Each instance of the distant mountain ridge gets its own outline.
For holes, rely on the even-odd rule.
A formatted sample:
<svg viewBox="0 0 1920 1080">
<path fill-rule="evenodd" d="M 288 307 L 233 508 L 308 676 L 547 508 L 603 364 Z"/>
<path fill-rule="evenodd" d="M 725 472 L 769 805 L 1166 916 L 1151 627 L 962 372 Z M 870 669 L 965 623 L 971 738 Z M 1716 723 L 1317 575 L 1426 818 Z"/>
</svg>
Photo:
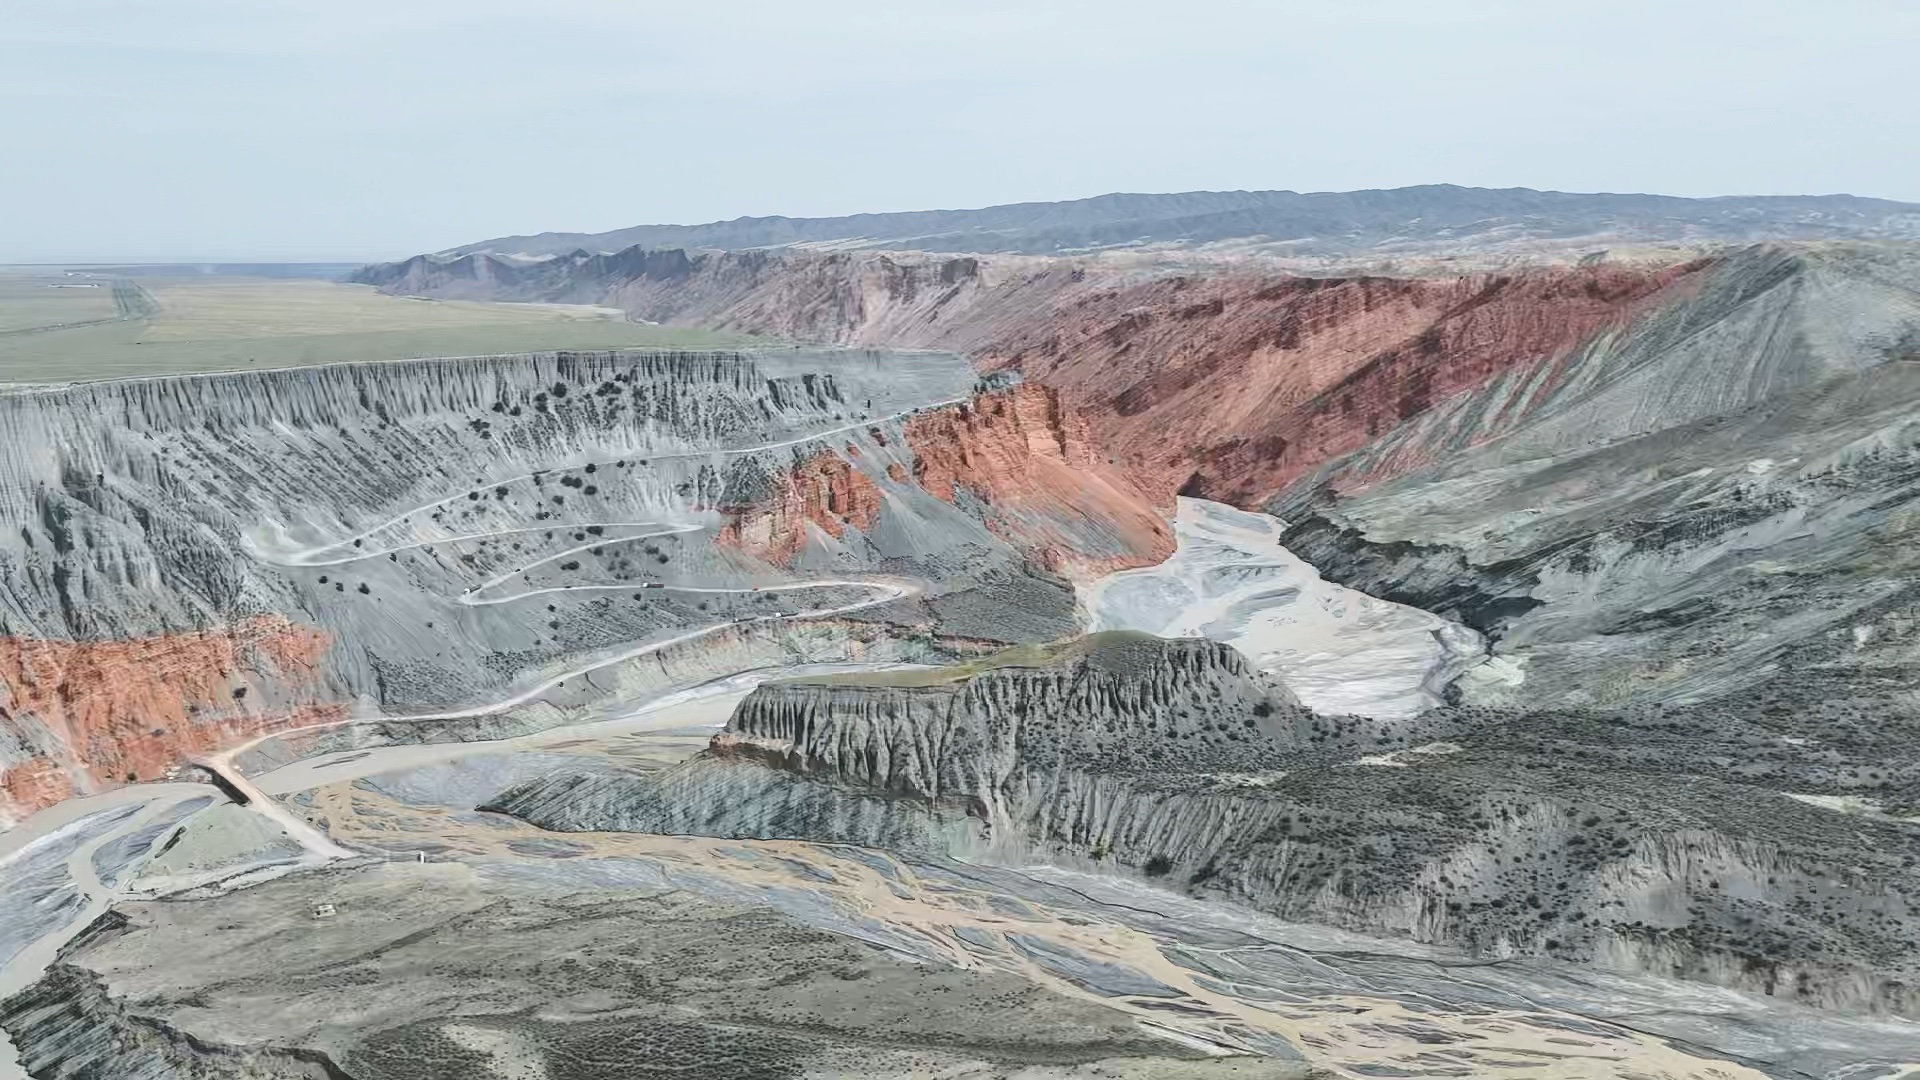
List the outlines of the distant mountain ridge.
<svg viewBox="0 0 1920 1080">
<path fill-rule="evenodd" d="M 538 256 L 617 251 L 633 247 L 735 250 L 803 245 L 952 252 L 1047 254 L 1149 245 L 1194 245 L 1244 241 L 1303 255 L 1345 255 L 1369 250 L 1415 252 L 1441 246 L 1458 249 L 1591 240 L 1597 243 L 1745 243 L 1774 240 L 1920 239 L 1920 204 L 1846 195 L 1730 196 L 1712 198 L 1480 188 L 1442 184 L 1345 192 L 1244 191 L 1106 195 L 1071 201 L 1018 203 L 975 209 L 863 214 L 824 218 L 752 217 L 694 225 L 644 225 L 598 233 L 553 232 L 496 238 L 449 249 L 445 257 L 484 252 Z"/>
</svg>

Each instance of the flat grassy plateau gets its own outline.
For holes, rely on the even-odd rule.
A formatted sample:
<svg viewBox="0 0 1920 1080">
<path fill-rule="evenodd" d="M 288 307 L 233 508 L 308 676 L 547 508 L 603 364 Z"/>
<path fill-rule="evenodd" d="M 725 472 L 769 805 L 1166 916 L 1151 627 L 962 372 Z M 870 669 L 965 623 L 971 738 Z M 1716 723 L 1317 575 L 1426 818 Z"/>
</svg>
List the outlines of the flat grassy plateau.
<svg viewBox="0 0 1920 1080">
<path fill-rule="evenodd" d="M 239 278 L 79 278 L 57 271 L 0 269 L 0 383 L 35 383 L 422 357 L 646 347 L 710 348 L 754 343 L 755 338 L 628 322 L 617 310 L 579 305 L 527 304 L 427 300 L 389 296 L 367 286 L 322 281 Z"/>
</svg>

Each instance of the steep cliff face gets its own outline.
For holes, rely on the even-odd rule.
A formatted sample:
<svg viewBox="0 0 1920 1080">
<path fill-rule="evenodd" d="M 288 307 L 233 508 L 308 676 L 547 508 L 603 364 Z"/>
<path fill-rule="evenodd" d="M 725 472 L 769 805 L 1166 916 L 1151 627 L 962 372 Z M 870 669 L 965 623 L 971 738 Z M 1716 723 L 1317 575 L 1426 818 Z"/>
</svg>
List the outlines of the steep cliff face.
<svg viewBox="0 0 1920 1080">
<path fill-rule="evenodd" d="M 744 332 L 767 334 L 786 340 L 932 345 L 942 336 L 941 323 L 958 321 L 993 290 L 978 261 L 970 258 L 932 259 L 863 254 L 786 255 L 760 252 L 694 255 L 683 274 L 670 276 L 648 273 L 631 275 L 587 265 L 580 268 L 583 280 L 600 282 L 604 301 L 659 322 L 725 326 Z"/>
<path fill-rule="evenodd" d="M 1018 493 L 970 476 L 968 494 L 927 494 L 913 478 L 907 426 L 918 410 L 962 399 L 977 377 L 952 354 L 784 349 L 759 353 L 609 353 L 455 359 L 113 382 L 0 392 L 0 425 L 19 434 L 0 449 L 0 765 L 10 818 L 76 790 L 156 776 L 188 755 L 248 736 L 358 714 L 430 715 L 485 704 L 611 656 L 748 622 L 836 619 L 859 612 L 919 635 L 1011 641 L 1058 637 L 1074 627 L 1073 594 L 1054 572 L 1062 532 L 1043 514 L 1025 536 Z M 1065 469 L 1058 441 L 1012 445 L 996 465 L 1016 473 Z M 1153 557 L 1110 539 L 1126 530 L 1101 518 L 1072 549 L 1092 557 Z M 1152 516 L 1137 498 L 1104 508 L 1112 515 Z"/>
<path fill-rule="evenodd" d="M 502 794 L 493 807 L 554 829 L 617 829 L 843 841 L 984 858 L 1127 869 L 1168 886 L 1232 899 L 1282 916 L 1451 944 L 1491 957 L 1533 953 L 1713 982 L 1831 1007 L 1915 1015 L 1920 839 L 1898 823 L 1842 816 L 1784 797 L 1780 791 L 1839 790 L 1868 763 L 1918 776 L 1910 728 L 1835 739 L 1832 716 L 1757 720 L 1752 705 L 1698 713 L 1502 713 L 1444 708 L 1404 722 L 1314 716 L 1219 644 L 1103 634 L 1068 652 L 898 678 L 767 684 L 745 700 L 705 756 L 655 777 L 558 773 Z M 1792 750 L 1812 730 L 1826 730 L 1832 769 Z"/>
<path fill-rule="evenodd" d="M 826 837 L 922 850 L 985 851 L 998 843 L 1019 850 L 1020 830 L 1031 814 L 1052 815 L 1050 791 L 1060 772 L 1114 772 L 1142 779 L 1205 770 L 1251 771 L 1274 765 L 1279 747 L 1362 742 L 1370 725 L 1359 719 L 1319 722 L 1280 684 L 1254 671 L 1244 657 L 1225 645 L 1117 632 L 1091 636 L 1066 646 L 1015 650 L 957 668 L 762 687 L 743 701 L 706 756 L 653 781 L 606 775 L 548 777 L 501 796 L 496 807 L 551 828 L 597 828 L 773 837 Z"/>
<path fill-rule="evenodd" d="M 259 615 L 224 629 L 101 642 L 0 639 L 0 728 L 7 767 L 0 774 L 0 826 L 71 794 L 124 782 L 155 779 L 188 756 L 212 750 L 227 740 L 306 726 L 345 717 L 344 705 L 312 701 L 321 688 L 316 675 L 329 643 L 324 634 L 277 616 Z"/>
<path fill-rule="evenodd" d="M 950 258 L 908 254 L 781 252 L 686 253 L 633 251 L 473 270 L 475 255 L 453 262 L 423 259 L 367 271 L 368 279 L 401 293 L 583 300 L 620 306 L 641 318 L 814 340 L 967 350 L 983 366 L 1012 368 L 1060 393 L 1063 404 L 1087 419 L 1094 444 L 1158 500 L 1176 490 L 1244 505 L 1265 500 L 1336 459 L 1362 454 L 1342 482 L 1352 486 L 1398 474 L 1538 422 L 1606 389 L 1606 428 L 1566 427 L 1567 439 L 1645 432 L 1739 405 L 1856 364 L 1859 349 L 1884 340 L 1903 274 L 1858 251 L 1760 248 L 1682 264 L 1543 267 L 1496 275 L 1297 277 L 1229 265 L 1179 272 L 1118 261 Z"/>
<path fill-rule="evenodd" d="M 1495 275 L 1285 277 L 1232 263 L 1179 270 L 1108 259 L 957 258 L 907 254 L 759 251 L 698 254 L 639 250 L 461 270 L 481 255 L 368 268 L 366 278 L 393 292 L 460 296 L 481 279 L 485 296 L 610 302 L 647 319 L 820 340 L 966 350 L 985 367 L 1011 367 L 1052 388 L 1090 424 L 1095 443 L 1157 499 L 1176 490 L 1244 505 L 1266 500 L 1304 478 L 1354 487 L 1427 466 L 1471 447 L 1527 431 L 1558 446 L 1643 434 L 1752 404 L 1776 393 L 1880 361 L 1905 331 L 1913 272 L 1897 249 L 1762 246 L 1681 264 L 1542 267 Z"/>
<path fill-rule="evenodd" d="M 1076 577 L 1161 561 L 1172 551 L 1172 532 L 1158 510 L 1123 476 L 1093 453 L 1084 421 L 1064 410 L 1051 389 L 1021 384 L 1010 389 L 981 392 L 968 401 L 915 412 L 897 428 L 873 424 L 834 449 L 813 455 L 763 483 L 734 486 L 754 496 L 749 502 L 724 507 L 731 519 L 720 534 L 720 542 L 788 566 L 810 547 L 844 551 L 857 539 L 885 546 L 887 533 L 923 533 L 927 495 L 977 520 L 990 535 L 1020 551 L 1040 569 Z"/>
<path fill-rule="evenodd" d="M 1905 419 L 1920 396 L 1905 373 L 1920 341 L 1920 263 L 1900 247 L 1758 246 L 1670 267 L 1587 265 L 1492 276 L 1299 278 L 1224 268 L 1176 275 L 1112 261 L 975 260 L 961 267 L 931 256 L 765 252 L 693 257 L 635 283 L 676 318 L 769 326 L 781 310 L 840 313 L 809 325 L 836 338 L 964 347 L 982 364 L 1015 368 L 1087 423 L 1090 453 L 1158 505 L 1178 491 L 1266 509 L 1302 528 L 1288 540 L 1333 581 L 1459 618 L 1498 637 L 1506 677 L 1462 688 L 1473 700 L 1578 703 L 1700 700 L 1776 676 L 1786 661 L 1854 633 L 1882 634 L 1854 613 L 1884 611 L 1896 626 L 1913 441 Z M 919 455 L 933 466 L 958 451 L 968 433 L 950 424 Z M 603 291 L 623 287 L 617 274 L 594 282 Z M 1806 565 L 1812 577 L 1768 569 Z"/>
<path fill-rule="evenodd" d="M 861 787 L 930 800 L 961 799 L 988 821 L 1006 821 L 1029 777 L 1049 771 L 1074 768 L 1146 775 L 1211 767 L 1258 766 L 1265 751 L 1304 743 L 1309 717 L 1282 685 L 1259 676 L 1242 656 L 1228 646 L 1192 639 L 1165 641 L 1140 634 L 1097 634 L 1034 666 L 999 667 L 948 682 L 926 675 L 927 685 L 874 685 L 856 676 L 843 683 L 793 683 L 748 696 L 712 744 L 714 754 L 768 760 L 787 770 L 838 777 Z"/>
<path fill-rule="evenodd" d="M 793 466 L 753 505 L 729 508 L 733 518 L 718 534 L 719 543 L 738 548 L 760 558 L 787 565 L 807 546 L 809 525 L 836 541 L 846 535 L 848 528 L 871 530 L 882 508 L 879 488 L 843 456 L 825 450 Z"/>
<path fill-rule="evenodd" d="M 1006 391 L 980 395 L 969 405 L 916 416 L 906 426 L 906 438 L 914 453 L 913 478 L 935 496 L 951 503 L 970 496 L 990 507 L 989 527 L 1033 553 L 1044 565 L 1080 576 L 1162 561 L 1174 549 L 1171 528 L 1138 488 L 1095 449 L 1085 418 L 1064 409 L 1058 394 L 1049 388 L 1023 384 Z"/>
<path fill-rule="evenodd" d="M 682 296 L 673 318 L 767 321 L 785 306 L 841 314 L 811 325 L 838 338 L 965 347 L 980 364 L 1015 368 L 1087 423 L 1090 451 L 1158 505 L 1176 491 L 1266 508 L 1303 530 L 1288 539 L 1333 581 L 1460 618 L 1498 637 L 1507 677 L 1463 688 L 1474 700 L 1585 703 L 1700 700 L 1772 677 L 1795 655 L 1855 632 L 1854 612 L 1896 609 L 1913 440 L 1905 425 L 1917 392 L 1904 373 L 1920 339 L 1920 263 L 1900 247 L 1757 246 L 1666 268 L 1593 264 L 1492 276 L 1299 278 L 1231 268 L 1174 275 L 1111 261 L 977 260 L 940 278 L 950 260 L 904 255 L 766 252 L 694 257 L 643 282 L 655 302 Z M 935 441 L 957 454 L 965 433 L 951 426 Z M 717 308 L 709 302 L 722 278 L 736 283 Z M 1767 569 L 1809 564 L 1813 579 Z M 1805 604 L 1810 581 L 1824 600 Z"/>
<path fill-rule="evenodd" d="M 747 444 L 829 426 L 846 407 L 830 377 L 768 377 L 743 355 L 598 354 L 412 362 L 111 382 L 0 393 L 0 422 L 17 435 L 0 453 L 0 513 L 14 526 L 0 542 L 0 631 L 32 637 L 110 638 L 195 629 L 255 602 L 247 546 L 296 550 L 331 537 L 412 542 L 439 538 L 538 514 L 524 502 L 548 502 L 546 521 L 580 516 L 548 498 L 526 499 L 532 473 L 574 461 Z M 485 482 L 488 499 L 466 497 Z"/>
<path fill-rule="evenodd" d="M 1685 290 L 1670 290 L 1606 332 L 1589 336 L 1550 365 L 1522 365 L 1481 384 L 1476 391 L 1433 400 L 1433 407 L 1392 426 L 1348 459 L 1331 460 L 1327 472 L 1309 479 L 1351 489 L 1417 468 L 1456 469 L 1469 450 L 1487 448 L 1472 460 L 1495 458 L 1510 462 L 1582 451 L 1613 441 L 1653 435 L 1716 417 L 1728 417 L 1833 380 L 1857 376 L 1912 354 L 1920 321 L 1920 264 L 1905 249 L 1756 247 L 1734 252 L 1685 276 Z"/>
<path fill-rule="evenodd" d="M 802 341 L 934 346 L 980 336 L 983 324 L 1017 314 L 1021 306 L 1005 304 L 1006 294 L 1033 273 L 1049 283 L 1042 295 L 1070 282 L 1070 274 L 1048 275 L 1046 262 L 1015 259 L 990 265 L 971 257 L 933 258 L 917 255 L 753 251 L 696 253 L 635 248 L 593 256 L 582 252 L 533 263 L 473 254 L 449 261 L 422 256 L 400 263 L 365 268 L 355 279 L 401 295 L 580 302 L 618 306 L 640 319 L 675 325 L 700 325 Z"/>
<path fill-rule="evenodd" d="M 1827 695 L 1876 700 L 1883 681 L 1911 677 L 1904 628 L 1916 609 L 1911 583 L 1912 508 L 1920 493 L 1920 433 L 1912 419 L 1920 388 L 1911 359 L 1920 335 L 1920 267 L 1905 253 L 1755 251 L 1717 267 L 1688 302 L 1661 309 L 1567 357 L 1559 383 L 1533 391 L 1505 376 L 1436 408 L 1295 483 L 1272 507 L 1295 525 L 1285 541 L 1334 581 L 1460 618 L 1495 635 L 1515 678 L 1462 686 L 1470 700 L 1580 704 L 1703 701 L 1766 684 L 1786 703 Z"/>
<path fill-rule="evenodd" d="M 1639 311 L 1684 297 L 1707 266 L 1697 263 L 1657 270 L 1596 266 L 1432 280 L 1375 278 L 1168 277 L 1077 296 L 1040 319 L 996 336 L 984 351 L 983 363 L 1016 367 L 1029 378 L 1052 386 L 1093 421 L 1099 441 L 1157 493 L 1173 490 L 1245 505 L 1271 494 L 1327 459 L 1364 447 L 1396 425 L 1512 369 L 1544 370 L 1550 387 L 1556 364 L 1603 329 L 1624 325 Z"/>
</svg>

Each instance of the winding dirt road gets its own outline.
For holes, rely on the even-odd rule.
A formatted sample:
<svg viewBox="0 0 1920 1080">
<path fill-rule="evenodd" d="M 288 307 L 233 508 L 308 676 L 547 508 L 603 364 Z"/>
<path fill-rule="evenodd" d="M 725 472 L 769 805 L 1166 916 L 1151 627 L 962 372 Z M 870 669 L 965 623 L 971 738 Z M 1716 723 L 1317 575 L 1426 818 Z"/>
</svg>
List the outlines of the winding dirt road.
<svg viewBox="0 0 1920 1080">
<path fill-rule="evenodd" d="M 756 623 L 836 618 L 920 594 L 923 584 L 894 577 L 824 579 L 740 587 L 643 584 L 636 587 L 702 595 L 792 593 L 834 588 L 866 590 L 868 596 L 855 602 L 728 620 L 598 655 L 493 701 L 462 708 L 425 713 L 357 717 L 277 731 L 193 760 L 246 799 L 246 805 L 282 830 L 305 850 L 300 865 L 318 865 L 356 855 L 263 791 L 234 763 L 237 756 L 271 738 L 361 724 L 445 721 L 493 715 L 529 703 L 564 682 L 613 665 Z M 75 917 L 0 964 L 0 998 L 37 979 L 67 943 L 127 892 L 101 882 L 93 867 L 93 856 L 103 847 L 152 823 L 159 815 L 188 798 L 219 794 L 217 788 L 199 783 L 133 786 L 61 803 L 0 836 L 0 871 L 19 853 L 98 812 L 131 803 L 144 803 L 137 812 L 83 842 L 67 860 L 67 873 L 84 904 Z M 513 528 L 425 540 L 367 550 L 366 539 L 465 498 L 464 491 L 408 510 L 352 536 L 288 552 L 256 547 L 250 552 L 262 561 L 292 568 L 342 565 L 437 545 L 550 530 L 552 526 Z M 451 599 L 468 608 L 501 605 L 556 592 L 634 590 L 636 584 L 564 586 L 497 592 L 518 575 L 597 546 L 700 531 L 707 526 L 684 522 L 638 522 L 574 522 L 569 527 L 633 528 L 647 530 L 630 536 L 604 537 L 527 563 L 492 578 Z M 865 420 L 793 438 L 741 448 L 648 455 L 648 460 L 688 460 L 765 452 L 827 439 L 889 419 L 966 400 L 929 404 L 879 420 Z M 635 711 L 634 716 L 701 696 L 699 687 L 665 695 Z M 0 1038 L 0 1080 L 24 1077 L 8 1044 Z M 528 472 L 487 486 L 531 480 L 537 473 Z M 711 684 L 717 688 L 749 673 Z M 740 694 L 739 687 L 727 686 L 726 694 Z"/>
<path fill-rule="evenodd" d="M 450 537 L 373 551 L 352 547 L 387 529 L 410 522 L 415 515 L 428 514 L 442 507 L 458 505 L 469 491 L 524 482 L 559 470 L 549 468 L 493 479 L 454 494 L 412 508 L 356 534 L 335 541 L 287 553 L 276 553 L 265 549 L 253 552 L 259 559 L 279 565 L 315 567 L 341 565 L 402 550 L 465 539 L 474 539 L 496 534 L 478 534 L 472 537 Z M 627 458 L 603 458 L 580 462 L 568 468 L 602 467 L 635 457 L 648 462 L 709 459 L 746 455 L 799 446 L 881 424 L 901 420 L 926 411 L 965 403 L 971 399 L 962 397 L 928 403 L 881 417 L 866 419 L 796 437 L 743 447 L 665 453 L 629 454 Z M 535 531 L 522 528 L 511 532 Z"/>
</svg>

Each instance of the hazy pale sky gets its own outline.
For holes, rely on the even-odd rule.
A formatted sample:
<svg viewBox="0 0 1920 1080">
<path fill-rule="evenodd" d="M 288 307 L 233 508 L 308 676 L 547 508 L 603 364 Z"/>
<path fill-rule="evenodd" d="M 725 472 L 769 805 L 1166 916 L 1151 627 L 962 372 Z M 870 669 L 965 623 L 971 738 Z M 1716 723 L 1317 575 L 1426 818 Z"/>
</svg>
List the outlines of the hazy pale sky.
<svg viewBox="0 0 1920 1080">
<path fill-rule="evenodd" d="M 502 234 L 779 214 L 810 216 L 1070 198 L 1116 191 L 1283 188 L 1325 190 L 1432 183 L 1693 194 L 1846 192 L 1920 201 L 1920 4 L 1910 0 L 1180 0 L 537 0 L 0 0 L 0 262 L 96 259 L 362 260 L 402 256 Z"/>
</svg>

